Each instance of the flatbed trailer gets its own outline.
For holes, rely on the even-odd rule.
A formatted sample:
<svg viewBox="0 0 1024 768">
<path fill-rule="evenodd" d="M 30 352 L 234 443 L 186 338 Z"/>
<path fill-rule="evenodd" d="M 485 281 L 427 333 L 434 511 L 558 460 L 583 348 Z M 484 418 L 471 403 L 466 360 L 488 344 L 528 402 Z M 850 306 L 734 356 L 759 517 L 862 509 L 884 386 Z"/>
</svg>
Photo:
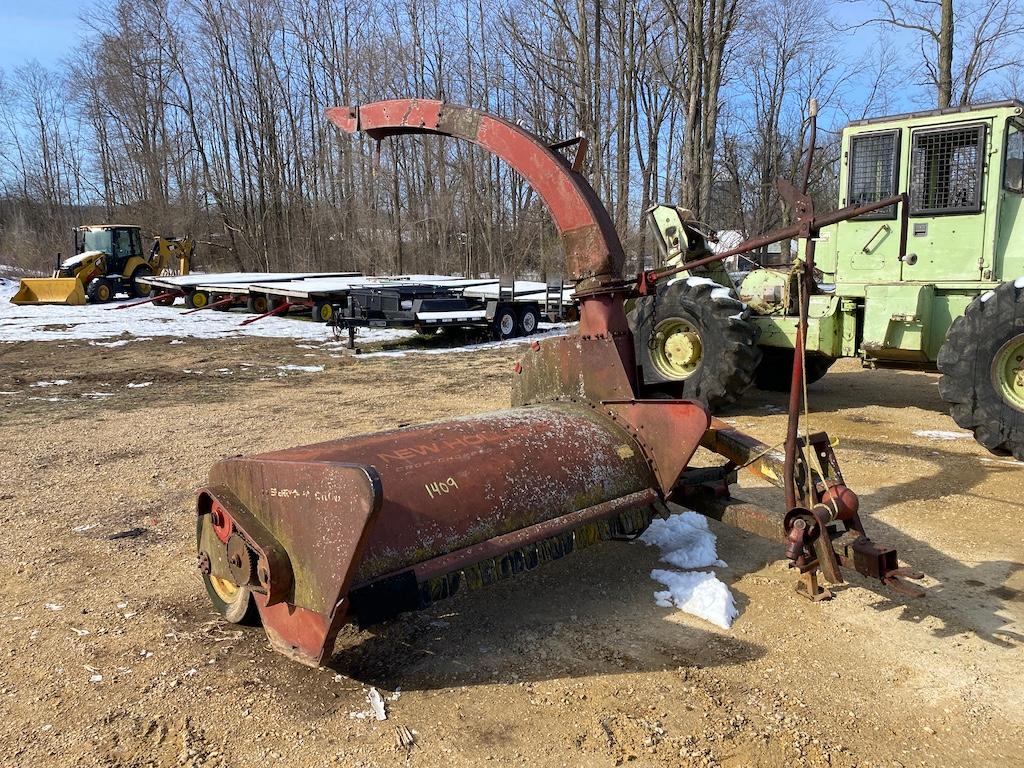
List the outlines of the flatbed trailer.
<svg viewBox="0 0 1024 768">
<path fill-rule="evenodd" d="M 517 304 L 537 303 L 540 316 L 560 321 L 572 314 L 572 290 L 570 286 L 556 285 L 550 290 L 544 282 L 517 280 L 514 285 L 502 287 L 500 280 L 492 278 L 466 278 L 429 274 L 349 278 L 317 278 L 252 285 L 249 290 L 253 293 L 261 293 L 266 296 L 268 309 L 272 309 L 284 302 L 309 310 L 314 320 L 330 323 L 336 310 L 347 306 L 351 291 L 385 286 L 390 287 L 403 286 L 412 291 L 413 287 L 439 288 L 468 299 L 474 304 L 484 303 L 489 299 L 499 299 L 502 291 L 511 291 Z M 408 317 L 385 324 L 407 324 Z"/>
<path fill-rule="evenodd" d="M 349 276 L 362 276 L 356 272 L 335 272 L 277 273 L 257 272 L 239 273 L 192 273 L 188 275 L 140 277 L 140 282 L 150 285 L 150 296 L 161 295 L 172 301 L 179 296 L 184 297 L 186 306 L 192 309 L 199 309 L 229 298 L 235 299 L 230 304 L 226 302 L 215 308 L 229 309 L 236 305 L 249 305 L 250 311 L 263 311 L 251 304 L 249 287 L 256 283 L 268 284 L 314 278 Z M 170 303 L 165 300 L 160 303 Z"/>
<path fill-rule="evenodd" d="M 333 305 L 331 324 L 340 332 L 347 332 L 350 348 L 355 346 L 355 330 L 360 327 L 395 327 L 414 328 L 421 333 L 428 333 L 439 328 L 479 329 L 489 331 L 496 339 L 531 335 L 536 332 L 542 320 L 556 322 L 566 318 L 565 303 L 571 300 L 562 284 L 551 286 L 529 281 L 517 281 L 506 285 L 494 280 L 485 281 L 413 282 L 395 280 L 373 285 L 356 286 L 349 289 L 345 301 Z"/>
</svg>

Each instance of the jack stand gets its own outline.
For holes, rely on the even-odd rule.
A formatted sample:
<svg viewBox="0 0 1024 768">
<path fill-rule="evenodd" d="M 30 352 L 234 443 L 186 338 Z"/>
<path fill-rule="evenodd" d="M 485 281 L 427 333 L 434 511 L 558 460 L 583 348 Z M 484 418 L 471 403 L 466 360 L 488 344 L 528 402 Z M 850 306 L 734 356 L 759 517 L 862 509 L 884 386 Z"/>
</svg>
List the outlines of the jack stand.
<svg viewBox="0 0 1024 768">
<path fill-rule="evenodd" d="M 833 594 L 828 588 L 821 585 L 818 580 L 818 572 L 816 568 L 813 568 L 806 572 L 802 573 L 795 586 L 795 591 L 800 595 L 813 602 L 818 602 L 828 600 L 832 598 Z"/>
</svg>

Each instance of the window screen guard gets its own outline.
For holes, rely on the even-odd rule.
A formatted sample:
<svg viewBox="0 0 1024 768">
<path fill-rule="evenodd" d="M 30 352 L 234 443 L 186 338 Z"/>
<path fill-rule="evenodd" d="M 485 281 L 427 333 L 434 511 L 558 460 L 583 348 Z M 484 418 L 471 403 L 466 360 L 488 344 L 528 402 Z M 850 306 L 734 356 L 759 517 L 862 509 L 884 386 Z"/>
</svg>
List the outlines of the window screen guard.
<svg viewBox="0 0 1024 768">
<path fill-rule="evenodd" d="M 1005 152 L 1003 185 L 1005 189 L 1019 193 L 1024 192 L 1024 128 L 1019 124 L 1011 120 L 1007 124 L 1007 134 Z"/>
<path fill-rule="evenodd" d="M 985 125 L 973 125 L 948 129 L 914 131 L 912 138 L 910 190 L 910 214 L 972 213 L 981 210 L 981 186 L 985 148 Z"/>
<path fill-rule="evenodd" d="M 899 129 L 882 132 L 855 136 L 851 137 L 847 205 L 865 205 L 896 194 L 899 144 Z M 896 217 L 896 205 L 858 217 L 860 219 L 891 219 Z"/>
</svg>

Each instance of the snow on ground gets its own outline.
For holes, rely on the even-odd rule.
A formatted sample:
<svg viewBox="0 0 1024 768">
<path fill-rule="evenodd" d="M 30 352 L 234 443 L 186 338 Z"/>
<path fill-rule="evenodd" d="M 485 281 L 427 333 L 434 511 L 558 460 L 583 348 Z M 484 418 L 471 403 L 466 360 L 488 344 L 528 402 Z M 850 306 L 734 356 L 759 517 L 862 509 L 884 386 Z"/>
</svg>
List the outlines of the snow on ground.
<svg viewBox="0 0 1024 768">
<path fill-rule="evenodd" d="M 913 432 L 914 435 L 928 439 L 939 440 L 953 440 L 965 438 L 971 438 L 974 436 L 969 432 L 960 432 L 937 430 L 918 430 Z"/>
<path fill-rule="evenodd" d="M 656 604 L 663 607 L 676 607 L 725 629 L 729 628 L 738 613 L 731 590 L 710 571 L 673 571 L 656 569 L 651 572 L 651 578 L 668 588 L 654 593 Z M 644 544 L 659 547 L 662 553 L 661 560 L 680 569 L 692 569 L 727 565 L 717 557 L 715 534 L 711 532 L 706 518 L 692 511 L 685 511 L 665 519 L 655 519 L 638 540 Z"/>
<path fill-rule="evenodd" d="M 250 315 L 210 310 L 185 315 L 181 307 L 157 307 L 149 303 L 123 310 L 116 309 L 123 301 L 102 305 L 71 306 L 57 305 L 20 306 L 9 303 L 18 286 L 16 282 L 4 280 L 0 282 L 0 342 L 71 340 L 99 340 L 118 339 L 112 342 L 103 342 L 103 346 L 121 346 L 128 341 L 118 338 L 127 335 L 139 340 L 155 337 L 205 338 L 210 339 L 248 336 L 326 341 L 332 339 L 331 331 L 321 324 L 294 318 L 290 319 L 270 317 L 245 326 L 239 324 Z M 397 329 L 370 329 L 358 335 L 359 341 L 390 341 L 413 335 L 412 331 Z"/>
<path fill-rule="evenodd" d="M 113 348 L 158 337 L 218 339 L 248 336 L 292 339 L 330 344 L 339 347 L 346 343 L 344 338 L 336 340 L 331 329 L 321 324 L 295 317 L 287 318 L 269 317 L 245 326 L 240 324 L 252 315 L 211 310 L 185 314 L 180 304 L 174 307 L 159 307 L 149 303 L 126 309 L 115 309 L 128 299 L 104 305 L 69 306 L 59 305 L 17 306 L 9 302 L 18 288 L 18 282 L 0 278 L 0 342 L 86 340 L 92 345 Z M 544 331 L 530 337 L 497 342 L 474 342 L 453 347 L 415 348 L 366 354 L 360 357 L 403 356 L 407 354 L 442 354 L 453 351 L 473 351 L 529 343 L 540 338 L 565 334 L 566 325 L 543 325 Z M 401 341 L 418 335 L 413 329 L 393 328 L 358 328 L 356 335 L 357 344 Z"/>
</svg>

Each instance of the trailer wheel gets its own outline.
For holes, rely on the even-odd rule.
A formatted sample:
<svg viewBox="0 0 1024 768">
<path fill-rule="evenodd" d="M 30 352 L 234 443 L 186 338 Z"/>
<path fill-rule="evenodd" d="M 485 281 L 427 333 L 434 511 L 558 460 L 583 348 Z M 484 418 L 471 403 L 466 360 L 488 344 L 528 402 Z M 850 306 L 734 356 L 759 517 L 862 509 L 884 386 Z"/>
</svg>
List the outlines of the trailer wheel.
<svg viewBox="0 0 1024 768">
<path fill-rule="evenodd" d="M 159 306 L 172 306 L 174 302 L 174 295 L 153 301 L 154 305 Z M 166 290 L 153 287 L 148 294 L 152 298 L 159 296 L 167 292 Z"/>
<path fill-rule="evenodd" d="M 314 321 L 326 323 L 330 322 L 334 314 L 332 304 L 328 301 L 316 301 L 312 309 L 312 318 Z"/>
<path fill-rule="evenodd" d="M 762 356 L 755 373 L 755 385 L 762 390 L 784 392 L 789 392 L 790 389 L 794 350 L 770 347 L 760 347 Z M 828 370 L 835 363 L 835 358 L 818 354 L 808 353 L 805 359 L 805 366 L 808 385 L 813 384 L 825 376 Z"/>
<path fill-rule="evenodd" d="M 706 278 L 684 277 L 659 285 L 656 296 L 640 298 L 629 318 L 634 337 L 637 361 L 643 371 L 645 396 L 666 396 L 700 401 L 713 411 L 724 407 L 738 399 L 751 386 L 761 354 L 755 343 L 755 327 L 748 319 L 748 309 L 727 289 Z"/>
<path fill-rule="evenodd" d="M 199 309 L 205 307 L 209 304 L 209 295 L 204 291 L 200 291 L 196 290 L 186 294 L 185 301 L 186 307 L 193 309 Z"/>
<path fill-rule="evenodd" d="M 129 291 L 131 298 L 142 298 L 148 295 L 149 291 L 143 284 L 139 283 L 139 278 L 150 278 L 153 274 L 152 270 L 149 266 L 143 265 L 136 268 L 130 277 Z"/>
<path fill-rule="evenodd" d="M 517 335 L 518 327 L 519 323 L 515 311 L 511 308 L 506 306 L 497 308 L 493 321 L 493 326 L 495 334 L 499 339 L 505 339 L 513 337 Z"/>
<path fill-rule="evenodd" d="M 87 295 L 90 302 L 97 303 L 105 303 L 114 298 L 115 290 L 113 282 L 107 278 L 96 278 L 90 282 L 87 288 Z"/>
<path fill-rule="evenodd" d="M 1024 281 L 1005 282 L 994 290 L 974 299 L 963 314 L 953 322 L 938 357 L 940 395 L 950 406 L 951 416 L 960 427 L 971 430 L 979 443 L 994 454 L 1014 457 L 1024 462 Z"/>
<path fill-rule="evenodd" d="M 248 312 L 258 314 L 265 314 L 267 311 L 267 299 L 265 295 L 255 294 L 257 295 L 250 294 L 247 299 L 247 304 L 246 304 Z"/>
<path fill-rule="evenodd" d="M 520 311 L 518 323 L 518 328 L 521 335 L 528 336 L 536 332 L 539 324 L 539 313 L 536 307 L 527 305 Z"/>
<path fill-rule="evenodd" d="M 209 597 L 215 609 L 226 621 L 237 624 L 254 625 L 258 624 L 259 616 L 250 588 L 237 585 L 226 579 L 220 578 L 211 574 L 203 574 L 203 580 Z"/>
</svg>

